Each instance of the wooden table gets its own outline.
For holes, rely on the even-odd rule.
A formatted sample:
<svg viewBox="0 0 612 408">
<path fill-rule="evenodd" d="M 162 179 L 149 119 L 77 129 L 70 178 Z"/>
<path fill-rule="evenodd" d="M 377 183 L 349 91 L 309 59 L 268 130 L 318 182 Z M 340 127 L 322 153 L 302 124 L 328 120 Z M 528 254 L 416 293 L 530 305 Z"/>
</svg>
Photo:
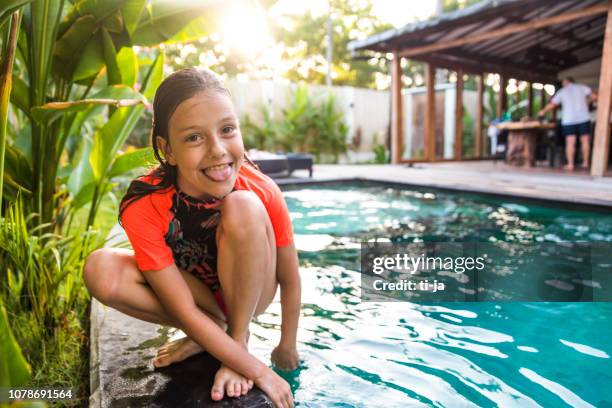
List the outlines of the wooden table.
<svg viewBox="0 0 612 408">
<path fill-rule="evenodd" d="M 506 160 L 509 164 L 520 166 L 531 167 L 535 166 L 535 150 L 538 137 L 546 130 L 556 129 L 555 123 L 544 123 L 537 121 L 523 121 L 521 122 L 503 122 L 496 125 L 499 130 L 509 130 Z"/>
</svg>

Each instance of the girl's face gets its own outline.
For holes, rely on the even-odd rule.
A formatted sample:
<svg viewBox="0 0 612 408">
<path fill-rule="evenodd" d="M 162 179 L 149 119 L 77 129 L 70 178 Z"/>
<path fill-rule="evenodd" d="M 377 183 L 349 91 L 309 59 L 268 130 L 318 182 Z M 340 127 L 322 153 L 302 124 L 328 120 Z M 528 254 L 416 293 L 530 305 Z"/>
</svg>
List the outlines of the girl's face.
<svg viewBox="0 0 612 408">
<path fill-rule="evenodd" d="M 237 118 L 230 98 L 224 93 L 213 91 L 203 91 L 179 104 L 169 121 L 168 126 L 169 139 L 168 144 L 161 136 L 157 137 L 158 147 L 164 152 L 167 161 L 178 168 L 178 185 L 181 190 L 192 197 L 205 198 L 208 194 L 221 199 L 232 191 L 239 169 L 244 161 L 244 148 Z"/>
</svg>

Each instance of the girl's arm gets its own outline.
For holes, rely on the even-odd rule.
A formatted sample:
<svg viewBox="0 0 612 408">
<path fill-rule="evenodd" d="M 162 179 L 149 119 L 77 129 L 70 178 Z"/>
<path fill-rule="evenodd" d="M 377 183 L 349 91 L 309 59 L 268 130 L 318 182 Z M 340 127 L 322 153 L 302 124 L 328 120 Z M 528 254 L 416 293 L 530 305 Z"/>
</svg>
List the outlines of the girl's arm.
<svg viewBox="0 0 612 408">
<path fill-rule="evenodd" d="M 289 245 L 277 248 L 277 278 L 280 286 L 281 308 L 282 314 L 281 337 L 279 344 L 272 353 L 271 359 L 274 364 L 280 368 L 290 370 L 297 368 L 299 361 L 299 357 L 296 348 L 296 340 L 301 300 L 301 286 L 297 253 L 294 244 Z"/>
<path fill-rule="evenodd" d="M 273 403 L 278 407 L 293 406 L 291 390 L 288 384 L 272 370 L 245 350 L 197 307 L 190 289 L 174 263 L 166 268 L 155 271 L 147 271 L 143 273 L 147 281 L 160 300 L 165 309 L 181 324 L 182 328 L 188 336 L 203 347 L 212 355 L 237 372 L 252 380 L 271 398 Z"/>
</svg>

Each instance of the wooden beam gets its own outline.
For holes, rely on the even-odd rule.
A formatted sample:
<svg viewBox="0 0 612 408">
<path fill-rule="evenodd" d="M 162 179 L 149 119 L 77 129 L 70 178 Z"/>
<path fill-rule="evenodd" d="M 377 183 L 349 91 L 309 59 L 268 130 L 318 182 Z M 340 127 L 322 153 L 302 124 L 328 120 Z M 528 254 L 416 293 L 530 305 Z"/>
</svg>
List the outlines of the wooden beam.
<svg viewBox="0 0 612 408">
<path fill-rule="evenodd" d="M 533 117 L 533 110 L 534 112 L 533 105 L 533 84 L 530 82 L 528 82 L 528 93 L 527 97 L 528 99 L 527 112 L 527 116 L 531 118 Z"/>
<path fill-rule="evenodd" d="M 530 77 L 536 74 L 541 78 L 556 78 L 558 71 L 553 69 L 539 69 L 534 72 L 533 65 L 527 61 L 523 62 L 521 56 L 504 57 L 500 57 L 463 50 L 452 50 L 448 49 L 439 54 L 465 61 L 472 61 L 482 66 L 483 64 L 487 66 L 487 69 L 495 69 L 487 72 L 505 72 L 510 77 L 529 81 L 526 77 Z"/>
<path fill-rule="evenodd" d="M 401 58 L 395 53 L 392 62 L 391 78 L 392 116 L 391 154 L 391 160 L 394 165 L 400 162 L 402 158 L 403 134 L 403 118 L 402 97 L 401 93 L 402 85 L 402 79 Z"/>
<path fill-rule="evenodd" d="M 485 72 L 504 74 L 506 77 L 510 77 L 528 81 L 539 82 L 551 82 L 556 80 L 556 73 L 543 72 L 516 68 L 509 64 L 506 65 L 502 64 L 491 63 L 484 60 L 477 60 L 463 59 L 455 55 L 439 54 L 431 54 L 433 55 L 421 56 L 413 59 L 432 64 L 440 68 L 445 68 L 451 70 L 462 70 L 467 73 L 479 75 Z"/>
<path fill-rule="evenodd" d="M 424 137 L 425 151 L 425 156 L 428 161 L 436 161 L 436 140 L 435 117 L 435 67 L 431 64 L 426 64 L 425 71 L 426 98 L 425 107 L 425 133 Z"/>
<path fill-rule="evenodd" d="M 507 108 L 507 94 L 506 90 L 507 86 L 507 80 L 505 76 L 501 75 L 500 78 L 500 89 L 498 93 L 496 108 L 496 117 L 501 118 Z"/>
<path fill-rule="evenodd" d="M 475 123 L 476 123 L 475 146 L 475 157 L 478 158 L 482 157 L 483 149 L 483 119 L 484 115 L 483 108 L 484 82 L 484 74 L 482 74 L 477 77 L 477 103 Z"/>
<path fill-rule="evenodd" d="M 596 120 L 595 136 L 593 148 L 593 159 L 591 169 L 591 175 L 596 176 L 604 176 L 607 170 L 609 157 L 610 139 L 611 125 L 610 120 L 610 116 L 612 109 L 612 74 L 611 70 L 612 64 L 612 0 L 607 1 L 608 13 L 602 55 L 598 97 L 598 104 Z"/>
<path fill-rule="evenodd" d="M 472 35 L 454 40 L 415 47 L 402 51 L 400 54 L 405 57 L 412 57 L 445 49 L 459 47 L 465 45 L 507 36 L 516 33 L 538 29 L 542 27 L 564 23 L 585 17 L 593 15 L 607 12 L 609 7 L 605 4 L 600 4 L 585 9 L 545 18 L 524 23 L 508 25 L 500 29 Z"/>
<path fill-rule="evenodd" d="M 454 147 L 454 158 L 460 161 L 462 157 L 463 135 L 464 131 L 463 120 L 463 90 L 464 86 L 463 77 L 463 71 L 461 69 L 456 72 L 457 76 L 456 89 L 455 112 L 455 124 Z"/>
</svg>

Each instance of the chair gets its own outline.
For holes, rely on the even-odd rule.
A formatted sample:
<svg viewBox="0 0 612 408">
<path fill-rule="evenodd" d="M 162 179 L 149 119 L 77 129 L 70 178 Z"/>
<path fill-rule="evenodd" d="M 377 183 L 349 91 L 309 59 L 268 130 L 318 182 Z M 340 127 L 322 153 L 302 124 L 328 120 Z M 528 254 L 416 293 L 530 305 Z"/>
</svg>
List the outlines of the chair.
<svg viewBox="0 0 612 408">
<path fill-rule="evenodd" d="M 258 159 L 253 159 L 253 162 L 258 165 L 260 170 L 267 175 L 271 175 L 282 176 L 290 174 L 289 159 L 284 156 L 279 157 Z"/>
<path fill-rule="evenodd" d="M 309 171 L 309 178 L 312 178 L 313 168 L 313 159 L 310 154 L 300 153 L 288 153 L 286 154 L 289 164 L 289 177 L 294 170 L 301 170 L 301 169 Z"/>
</svg>

